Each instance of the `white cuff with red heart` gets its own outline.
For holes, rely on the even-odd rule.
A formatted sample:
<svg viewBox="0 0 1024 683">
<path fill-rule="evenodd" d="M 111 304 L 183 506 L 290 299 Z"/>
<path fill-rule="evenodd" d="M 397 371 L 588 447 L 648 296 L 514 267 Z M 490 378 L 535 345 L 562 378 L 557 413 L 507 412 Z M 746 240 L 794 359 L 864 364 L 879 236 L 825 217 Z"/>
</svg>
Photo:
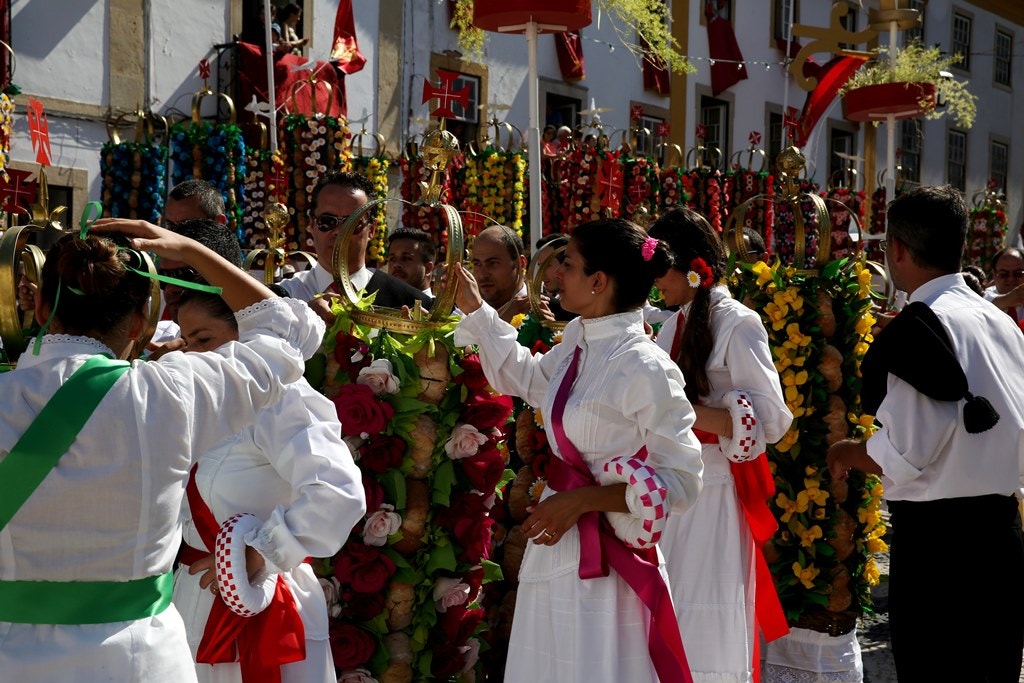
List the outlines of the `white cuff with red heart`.
<svg viewBox="0 0 1024 683">
<path fill-rule="evenodd" d="M 740 463 L 753 460 L 766 450 L 766 439 L 763 427 L 754 414 L 752 403 L 747 393 L 742 390 L 732 390 L 725 395 L 724 399 L 725 407 L 730 413 L 732 420 L 732 437 L 719 436 L 719 444 L 721 451 L 730 461 Z"/>
<path fill-rule="evenodd" d="M 637 458 L 620 456 L 611 460 L 604 466 L 605 482 L 622 482 L 627 484 L 626 501 L 632 514 L 621 514 L 610 513 L 606 515 L 618 537 L 631 547 L 638 548 L 647 548 L 656 544 L 662 535 L 669 512 L 667 497 L 667 488 L 655 470 Z"/>
<path fill-rule="evenodd" d="M 231 517 L 222 525 L 216 539 L 215 548 L 215 564 L 217 585 L 220 596 L 228 607 L 237 614 L 244 617 L 254 616 L 268 607 L 273 599 L 276 587 L 277 574 L 268 575 L 254 584 L 249 581 L 246 563 L 244 537 L 250 532 L 263 526 L 263 522 L 256 516 L 248 513 L 241 513 Z"/>
</svg>

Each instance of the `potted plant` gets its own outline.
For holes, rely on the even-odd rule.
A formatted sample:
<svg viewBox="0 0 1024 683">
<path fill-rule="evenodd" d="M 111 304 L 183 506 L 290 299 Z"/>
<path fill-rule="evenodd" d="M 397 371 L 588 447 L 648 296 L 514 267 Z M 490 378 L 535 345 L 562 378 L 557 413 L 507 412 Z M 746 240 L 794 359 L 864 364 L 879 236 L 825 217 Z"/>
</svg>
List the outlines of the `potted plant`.
<svg viewBox="0 0 1024 683">
<path fill-rule="evenodd" d="M 454 0 L 450 25 L 459 35 L 459 47 L 465 54 L 480 55 L 484 41 L 484 29 L 493 30 L 499 27 L 524 23 L 532 16 L 541 23 L 564 25 L 569 30 L 576 30 L 590 23 L 592 0 Z M 639 37 L 638 44 L 624 44 L 631 51 L 658 64 L 662 64 L 675 73 L 691 73 L 695 71 L 679 49 L 679 45 L 671 33 L 667 19 L 665 5 L 641 0 L 594 0 L 593 4 L 619 25 L 619 36 L 625 36 L 635 32 Z"/>
<path fill-rule="evenodd" d="M 933 119 L 949 114 L 960 127 L 971 128 L 976 115 L 976 97 L 968 91 L 966 82 L 954 79 L 947 69 L 960 59 L 960 55 L 944 56 L 938 47 L 926 47 L 917 42 L 913 42 L 897 52 L 893 59 L 886 48 L 879 48 L 877 57 L 863 66 L 840 91 L 844 99 L 845 115 L 849 120 L 879 122 L 893 116 L 897 119 L 924 117 Z"/>
</svg>

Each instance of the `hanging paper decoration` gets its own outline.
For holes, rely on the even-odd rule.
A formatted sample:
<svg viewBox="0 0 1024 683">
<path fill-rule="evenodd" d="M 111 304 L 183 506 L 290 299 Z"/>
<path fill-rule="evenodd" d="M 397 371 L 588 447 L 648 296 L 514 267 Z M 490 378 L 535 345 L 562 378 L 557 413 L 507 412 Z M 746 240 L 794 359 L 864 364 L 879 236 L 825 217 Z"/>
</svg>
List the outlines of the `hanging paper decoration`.
<svg viewBox="0 0 1024 683">
<path fill-rule="evenodd" d="M 33 98 L 29 97 L 26 110 L 32 146 L 36 154 L 36 162 L 43 166 L 52 165 L 51 148 L 48 129 L 48 122 L 41 103 Z"/>
</svg>

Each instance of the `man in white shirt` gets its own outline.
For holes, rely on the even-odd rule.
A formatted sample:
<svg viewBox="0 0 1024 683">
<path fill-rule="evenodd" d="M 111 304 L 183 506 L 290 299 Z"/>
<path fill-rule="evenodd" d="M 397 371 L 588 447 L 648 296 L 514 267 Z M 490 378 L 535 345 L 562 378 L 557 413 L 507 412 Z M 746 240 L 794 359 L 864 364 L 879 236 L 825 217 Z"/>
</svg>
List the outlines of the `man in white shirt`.
<svg viewBox="0 0 1024 683">
<path fill-rule="evenodd" d="M 867 441 L 844 440 L 831 446 L 826 459 L 833 477 L 842 481 L 852 469 L 881 475 L 896 536 L 891 555 L 889 601 L 892 645 L 898 679 L 926 681 L 1015 681 L 1019 678 L 1024 640 L 1024 542 L 1015 491 L 1020 486 L 1024 441 L 1024 337 L 1010 318 L 982 300 L 967 286 L 959 272 L 968 223 L 968 209 L 959 192 L 948 186 L 924 186 L 898 197 L 889 205 L 886 258 L 895 286 L 908 293 L 910 302 L 877 337 L 863 362 L 865 411 L 874 412 L 881 428 Z M 945 629 L 951 607 L 966 628 Z M 977 577 L 966 584 L 961 582 L 965 576 Z"/>
<path fill-rule="evenodd" d="M 991 273 L 993 280 L 993 285 L 986 289 L 984 293 L 985 298 L 1007 313 L 1018 323 L 1024 322 L 1024 254 L 1019 248 L 1009 247 L 998 251 L 993 257 Z"/>
<path fill-rule="evenodd" d="M 328 324 L 332 324 L 334 318 L 327 303 L 319 295 L 325 293 L 338 294 L 331 269 L 335 244 L 341 235 L 341 227 L 350 216 L 375 197 L 373 185 L 366 176 L 357 173 L 340 172 L 325 175 L 313 190 L 307 230 L 313 242 L 318 265 L 282 281 L 281 285 L 291 297 L 307 301 Z M 364 214 L 350 241 L 346 262 L 350 281 L 356 291 L 376 292 L 375 305 L 394 308 L 413 305 L 419 299 L 428 309 L 433 299 L 421 291 L 381 271 L 374 271 L 366 267 L 367 248 L 375 229 L 375 209 Z"/>
<path fill-rule="evenodd" d="M 527 263 L 522 240 L 515 232 L 506 226 L 492 225 L 481 231 L 474 240 L 471 255 L 473 274 L 478 284 L 482 298 L 497 311 L 500 319 L 510 322 L 515 315 L 530 311 L 525 280 L 525 270 Z"/>
</svg>

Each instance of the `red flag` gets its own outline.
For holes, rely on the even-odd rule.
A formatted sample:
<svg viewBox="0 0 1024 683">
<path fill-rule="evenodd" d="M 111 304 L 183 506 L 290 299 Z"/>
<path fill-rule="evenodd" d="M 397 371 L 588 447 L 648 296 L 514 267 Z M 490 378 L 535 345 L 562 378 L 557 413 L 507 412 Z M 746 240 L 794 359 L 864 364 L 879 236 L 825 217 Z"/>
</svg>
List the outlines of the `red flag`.
<svg viewBox="0 0 1024 683">
<path fill-rule="evenodd" d="M 359 50 L 355 29 L 352 0 L 340 0 L 335 21 L 333 46 L 330 57 L 331 61 L 337 62 L 338 68 L 346 74 L 353 74 L 363 69 L 366 59 Z"/>
<path fill-rule="evenodd" d="M 656 125 L 656 136 L 664 138 L 670 136 L 670 124 L 667 122 L 661 122 Z"/>
<path fill-rule="evenodd" d="M 48 123 L 41 103 L 29 96 L 28 101 L 27 114 L 32 146 L 36 153 L 36 162 L 43 166 L 48 166 L 52 165 L 51 149 L 48 130 Z"/>
<path fill-rule="evenodd" d="M 705 0 L 705 9 L 711 66 L 712 95 L 716 96 L 739 81 L 747 78 L 747 72 L 743 60 L 743 56 L 737 41 L 732 23 L 719 15 L 719 9 L 726 5 L 725 0 Z"/>
<path fill-rule="evenodd" d="M 645 90 L 652 90 L 663 96 L 670 96 L 670 74 L 663 60 L 651 54 L 647 41 L 641 35 L 640 45 L 645 54 L 642 64 L 643 86 Z"/>
<path fill-rule="evenodd" d="M 554 34 L 556 52 L 563 79 L 571 81 L 582 80 L 585 76 L 585 66 L 582 41 L 579 30 Z"/>
</svg>

